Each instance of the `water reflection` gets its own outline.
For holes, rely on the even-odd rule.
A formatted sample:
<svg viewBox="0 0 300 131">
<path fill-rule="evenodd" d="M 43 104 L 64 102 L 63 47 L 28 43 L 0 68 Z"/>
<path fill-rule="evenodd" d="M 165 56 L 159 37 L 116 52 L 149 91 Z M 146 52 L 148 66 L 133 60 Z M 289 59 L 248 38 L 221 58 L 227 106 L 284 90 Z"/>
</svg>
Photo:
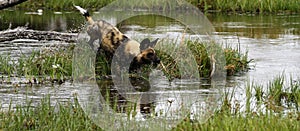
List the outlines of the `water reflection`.
<svg viewBox="0 0 300 131">
<path fill-rule="evenodd" d="M 299 35 L 300 33 L 300 25 L 299 18 L 300 20 L 300 15 L 245 15 L 234 15 L 214 14 L 209 14 L 207 17 L 210 19 L 218 33 L 224 33 L 222 34 L 230 33 L 230 35 L 232 35 L 231 33 L 236 33 L 236 35 L 243 37 L 259 39 L 275 39 L 282 38 L 282 36 L 288 36 L 293 35 L 291 36 Z"/>
<path fill-rule="evenodd" d="M 125 113 L 130 112 L 133 110 L 139 111 L 139 113 L 143 115 L 145 117 L 148 115 L 152 114 L 155 107 L 153 100 L 154 100 L 156 95 L 154 94 L 149 93 L 133 94 L 120 94 L 117 88 L 121 88 L 123 87 L 118 87 L 116 88 L 112 80 L 99 80 L 98 79 L 97 84 L 99 87 L 101 94 L 104 98 L 108 98 L 105 101 L 110 103 L 111 108 L 115 109 L 115 111 Z M 136 101 L 131 101 L 126 98 L 130 97 L 130 99 L 135 98 L 136 98 Z M 146 82 L 144 81 L 139 81 L 133 80 L 135 81 L 134 83 L 138 82 L 139 83 Z M 142 87 L 145 88 L 151 88 L 149 87 Z"/>
<path fill-rule="evenodd" d="M 13 110 L 16 106 L 25 107 L 29 105 L 34 107 L 38 106 L 42 99 L 49 97 L 52 106 L 56 106 L 58 102 L 61 104 L 67 103 L 71 101 L 73 97 L 72 93 L 75 88 L 74 88 L 70 82 L 65 82 L 65 83 L 61 85 L 55 84 L 45 84 L 47 83 L 39 84 L 35 84 L 33 85 L 27 84 L 29 79 L 25 78 L 11 78 L 3 79 L 3 77 L 0 83 L 0 102 L 1 104 L 0 109 L 3 110 L 7 110 L 10 108 Z M 9 81 L 8 83 L 4 81 Z"/>
<path fill-rule="evenodd" d="M 79 27 L 85 22 L 84 19 L 79 19 L 83 17 L 78 13 L 75 13 L 65 12 L 61 14 L 55 14 L 54 12 L 50 11 L 44 11 L 42 15 L 34 14 L 23 11 L 17 10 L 19 11 L 9 10 L 1 10 L 0 13 L 0 30 L 5 30 L 9 28 L 15 28 L 21 26 L 25 26 L 27 25 L 29 29 L 40 30 L 54 31 L 65 32 L 73 31 Z"/>
<path fill-rule="evenodd" d="M 217 33 L 225 34 L 236 35 L 249 38 L 264 39 L 274 39 L 291 36 L 296 36 L 300 34 L 300 15 L 229 15 L 217 13 L 215 14 L 207 14 L 208 19 L 211 21 L 215 28 Z M 44 11 L 42 15 L 31 14 L 27 14 L 23 11 L 18 11 L 2 10 L 0 14 L 0 30 L 8 29 L 11 23 L 11 28 L 15 28 L 19 26 L 23 26 L 27 24 L 30 29 L 41 30 L 50 30 L 64 32 L 76 30 L 77 28 L 82 26 L 85 21 L 79 13 L 67 12 L 63 12 L 60 14 L 56 14 L 53 12 L 48 11 Z M 145 15 L 131 18 L 118 24 L 118 27 L 122 29 L 123 31 L 132 33 L 136 33 L 140 31 L 150 33 L 154 33 L 164 28 L 168 29 L 169 31 L 174 33 L 179 32 L 183 33 L 185 27 L 180 26 L 180 23 L 169 18 L 153 15 Z M 124 12 L 116 12 L 120 14 L 110 14 L 115 12 L 109 12 L 100 15 L 104 18 L 98 18 L 103 19 L 113 24 L 117 24 L 116 21 L 110 21 L 113 19 L 111 16 L 123 15 Z M 162 33 L 166 33 L 164 29 Z"/>
<path fill-rule="evenodd" d="M 199 87 L 199 82 L 193 82 L 189 80 L 178 80 L 171 82 L 161 79 L 154 84 L 153 86 L 143 87 L 133 86 L 137 89 L 142 88 L 153 88 L 146 92 L 135 91 L 133 92 L 128 92 L 124 93 L 122 90 L 120 93 L 120 88 L 122 88 L 122 85 L 116 85 L 110 80 L 98 80 L 97 84 L 100 90 L 101 95 L 104 99 L 106 103 L 109 103 L 109 106 L 116 111 L 122 113 L 128 113 L 134 111 L 131 117 L 135 117 L 136 119 L 157 118 L 163 118 L 168 117 L 174 119 L 174 117 L 184 117 L 192 115 L 191 119 L 199 120 L 199 121 L 207 119 L 215 110 L 219 103 L 221 97 L 219 90 L 215 88 L 206 88 L 211 86 L 203 81 Z M 131 82 L 134 83 L 142 83 L 145 81 L 137 81 L 136 79 Z"/>
</svg>

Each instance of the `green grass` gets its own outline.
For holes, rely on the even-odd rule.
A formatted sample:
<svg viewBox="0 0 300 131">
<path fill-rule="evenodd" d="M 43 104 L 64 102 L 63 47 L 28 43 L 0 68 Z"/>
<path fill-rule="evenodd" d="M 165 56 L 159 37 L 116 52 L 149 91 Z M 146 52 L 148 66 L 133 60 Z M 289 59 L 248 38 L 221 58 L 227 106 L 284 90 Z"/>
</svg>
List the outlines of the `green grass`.
<svg viewBox="0 0 300 131">
<path fill-rule="evenodd" d="M 205 123 L 204 124 L 192 123 L 188 122 L 190 121 L 184 122 L 175 129 L 173 129 L 177 131 L 188 130 L 192 130 L 203 131 L 201 130 L 210 131 L 227 131 L 244 130 L 251 131 L 255 130 L 260 131 L 285 131 L 298 130 L 300 129 L 299 122 L 299 118 L 295 117 L 296 116 L 290 117 L 282 116 L 270 113 L 271 114 L 255 114 L 255 113 L 251 116 L 243 116 L 242 114 L 234 115 L 227 114 L 217 113 L 210 119 Z"/>
<path fill-rule="evenodd" d="M 0 56 L 0 75 L 12 76 L 19 77 L 25 77 L 29 79 L 39 79 L 38 81 L 42 82 L 42 81 L 47 79 L 50 78 L 50 81 L 55 81 L 62 82 L 66 80 L 71 78 L 72 72 L 72 59 L 74 45 L 69 47 L 58 48 L 54 47 L 52 48 L 43 49 L 40 51 L 33 51 L 29 56 L 24 54 L 23 53 L 17 61 L 13 61 L 10 56 L 9 54 Z"/>
<path fill-rule="evenodd" d="M 192 123 L 189 121 L 185 121 L 174 130 L 236 130 L 260 130 L 264 131 L 283 130 L 300 130 L 300 111 L 298 105 L 300 101 L 300 88 L 299 81 L 285 81 L 283 74 L 274 78 L 266 87 L 260 86 L 254 83 L 245 85 L 247 87 L 244 87 L 246 95 L 246 109 L 241 111 L 241 103 L 236 102 L 230 103 L 232 100 L 234 91 L 230 92 L 226 91 L 224 94 L 223 101 L 221 108 L 205 123 L 201 124 L 197 123 Z M 254 111 L 253 106 L 255 106 L 255 110 Z M 269 89 L 264 91 L 263 89 Z M 254 90 L 254 93 L 251 91 Z M 266 108 L 259 108 L 264 107 Z"/>
<path fill-rule="evenodd" d="M 173 44 L 177 42 L 167 40 L 163 40 L 162 44 L 158 44 L 155 48 L 157 55 L 161 60 L 161 64 L 159 64 L 157 68 L 163 71 L 166 76 L 170 79 L 177 78 L 184 78 L 182 77 L 188 78 L 198 76 L 208 78 L 210 77 L 212 70 L 212 57 L 216 57 L 224 55 L 225 59 L 224 67 L 219 65 L 216 70 L 226 71 L 228 76 L 230 76 L 243 72 L 248 71 L 251 60 L 248 60 L 247 51 L 245 54 L 233 48 L 228 46 L 224 48 L 217 44 L 213 42 L 202 42 L 197 40 L 193 41 L 189 40 L 185 41 L 186 48 L 190 50 L 190 53 L 194 56 L 184 56 L 189 53 L 181 50 L 185 48 L 182 48 L 179 45 Z M 99 56 L 101 57 L 96 58 L 96 70 L 98 76 L 104 76 L 109 74 L 110 68 L 106 58 Z M 191 71 L 189 70 L 198 70 L 198 72 L 187 73 L 191 76 L 183 76 L 185 72 Z M 144 66 L 143 71 L 148 72 L 153 67 L 149 66 Z M 216 63 L 222 65 L 221 63 L 224 62 L 221 58 L 213 58 L 216 59 Z M 212 53 L 209 53 L 210 48 L 214 48 L 213 54 L 217 56 L 212 56 Z M 198 67 L 193 67 L 193 63 Z M 180 54 L 181 51 L 185 54 Z M 212 45 L 216 46 L 217 47 L 212 47 Z M 193 73 L 198 73 L 198 75 Z"/>
<path fill-rule="evenodd" d="M 266 93 L 264 93 L 261 91 L 263 87 L 261 86 L 256 86 L 255 95 L 257 100 L 264 101 L 266 102 L 264 103 L 267 108 L 276 112 L 286 109 L 296 109 L 299 113 L 300 109 L 299 107 L 300 101 L 300 85 L 299 81 L 294 81 L 293 82 L 292 77 L 290 81 L 286 81 L 284 75 L 279 75 L 281 76 L 278 76 L 272 81 L 267 85 L 267 89 L 268 89 Z"/>
<path fill-rule="evenodd" d="M 96 66 L 92 65 L 85 65 L 88 63 L 94 63 L 89 59 L 96 56 L 91 56 L 79 55 L 82 54 L 89 54 L 90 49 L 84 50 L 85 48 L 78 47 L 76 51 L 77 56 L 73 56 L 74 46 L 59 48 L 48 48 L 38 52 L 34 50 L 31 55 L 21 55 L 17 61 L 12 61 L 9 54 L 0 57 L 0 75 L 23 77 L 31 79 L 39 79 L 39 81 L 43 81 L 46 78 L 50 78 L 51 81 L 55 81 L 62 82 L 68 79 L 71 79 L 72 73 L 75 73 L 75 76 L 84 77 L 79 75 L 87 74 L 87 72 L 76 72 L 81 70 L 85 71 L 90 69 L 94 67 L 98 76 L 105 76 L 110 75 L 110 67 L 109 63 L 103 55 L 99 55 L 96 59 Z M 166 42 L 162 42 L 161 46 L 157 47 L 157 54 L 163 64 L 158 65 L 158 69 L 164 71 L 165 75 L 170 79 L 183 77 L 181 73 L 182 65 L 179 69 L 179 65 L 185 62 L 186 64 L 183 65 L 184 69 L 188 69 L 189 70 L 194 69 L 198 69 L 200 77 L 210 77 L 211 71 L 211 61 L 212 57 L 208 52 L 208 48 L 207 43 L 202 43 L 198 41 L 191 41 L 189 40 L 184 43 L 188 46 L 186 47 L 191 50 L 191 52 L 194 56 L 197 67 L 190 67 L 190 61 L 180 61 L 182 56 L 175 53 L 171 54 L 167 54 L 161 51 L 172 51 L 176 52 L 176 50 L 180 52 L 180 48 L 178 48 L 173 42 L 166 44 Z M 249 67 L 249 62 L 247 54 L 242 54 L 237 50 L 230 47 L 223 48 L 225 49 L 220 48 L 219 51 L 214 51 L 220 53 L 224 52 L 226 63 L 226 67 L 218 67 L 222 70 L 226 69 L 228 75 L 234 75 L 240 72 L 247 71 Z M 84 65 L 75 64 L 77 69 L 76 71 L 72 72 L 73 58 L 78 58 L 76 63 L 81 63 Z M 152 69 L 147 65 L 144 70 Z M 88 74 L 93 75 L 93 72 L 88 72 Z M 88 58 L 81 58 L 83 57 L 90 57 Z"/>
<path fill-rule="evenodd" d="M 81 109 L 81 108 L 78 102 L 73 103 L 69 102 L 64 104 L 60 103 L 57 103 L 57 106 L 51 106 L 49 97 L 45 97 L 36 108 L 32 108 L 32 105 L 28 101 L 28 105 L 24 107 L 18 106 L 15 109 L 9 108 L 8 111 L 0 111 L 0 129 L 11 130 L 99 130 L 101 129 L 91 122 Z"/>
<path fill-rule="evenodd" d="M 234 91 L 230 92 L 228 91 L 224 94 L 221 107 L 215 111 L 212 117 L 205 122 L 201 123 L 186 118 L 171 130 L 177 131 L 188 130 L 223 130 L 227 131 L 236 130 L 252 130 L 271 131 L 276 130 L 280 131 L 285 130 L 300 130 L 300 113 L 299 109 L 287 113 L 286 111 L 290 109 L 296 109 L 295 107 L 287 108 L 284 110 L 275 110 L 272 108 L 259 108 L 256 110 L 240 110 L 241 103 L 235 102 L 233 106 L 231 102 L 232 100 Z M 0 130 L 74 130 L 102 130 L 91 121 L 83 111 L 77 101 L 71 102 L 57 103 L 56 106 L 52 106 L 49 97 L 46 97 L 33 109 L 30 100 L 27 106 L 18 106 L 13 109 L 11 107 L 5 111 L 0 109 Z M 289 92 L 293 95 L 297 96 L 297 100 L 291 102 L 295 103 L 300 102 L 299 99 L 300 94 L 299 81 L 288 84 L 283 84 L 290 82 L 283 79 L 282 75 L 271 80 L 267 86 L 268 91 L 263 91 L 263 99 L 261 99 L 261 104 L 265 104 L 270 103 L 270 96 L 280 98 L 277 94 L 278 92 L 285 93 Z M 245 85 L 245 87 L 240 87 L 246 89 L 247 99 L 254 98 L 257 92 L 251 94 L 251 90 L 258 88 L 254 82 L 251 84 Z M 249 105 L 255 105 L 257 101 L 249 101 Z M 287 86 L 286 90 L 282 90 L 281 86 L 286 86 Z M 131 110 L 136 110 L 136 108 L 132 106 Z M 127 115 L 130 115 L 130 111 L 127 111 Z"/>
<path fill-rule="evenodd" d="M 186 0 L 190 3 L 195 6 L 196 6 L 203 11 L 208 11 L 213 10 L 226 13 L 230 12 L 247 13 L 268 13 L 291 12 L 299 12 L 300 6 L 300 0 L 259 0 L 261 1 L 253 0 Z M 115 0 L 82 0 L 84 1 L 76 0 L 66 0 L 62 1 L 58 0 L 30 0 L 19 5 L 15 8 L 21 9 L 25 9 L 29 10 L 41 8 L 45 9 L 58 10 L 74 10 L 73 5 L 74 4 L 90 9 L 98 9 L 114 1 Z M 143 1 L 142 3 L 139 1 L 129 1 L 131 2 L 124 1 L 114 6 L 125 7 L 128 9 L 138 8 L 155 9 L 166 10 L 171 7 L 176 7 L 183 2 L 175 1 L 178 3 L 171 2 L 167 0 L 153 0 L 149 1 Z"/>
<path fill-rule="evenodd" d="M 62 0 L 64 1 L 58 0 L 30 0 L 28 1 L 16 6 L 15 8 L 17 8 L 29 10 L 43 9 L 54 10 L 58 11 L 59 10 L 65 11 L 68 10 L 73 10 L 74 8 L 73 4 L 78 5 L 79 5 L 86 8 L 91 9 L 99 8 L 104 6 L 112 2 L 114 0 Z"/>
<path fill-rule="evenodd" d="M 224 54 L 226 64 L 224 62 L 225 67 L 218 67 L 222 69 L 218 69 L 221 70 L 225 70 L 226 71 L 228 76 L 234 75 L 239 72 L 247 71 L 249 68 L 249 62 L 252 62 L 248 58 L 247 52 L 244 54 L 238 51 L 238 50 L 228 46 L 224 48 L 220 47 L 220 44 L 218 44 L 212 41 L 213 42 L 202 42 L 197 40 L 193 41 L 189 40 L 184 42 L 184 43 L 194 56 L 198 71 L 200 77 L 210 77 L 213 62 L 212 59 L 216 59 L 215 63 L 222 63 L 223 61 L 221 57 L 223 56 Z M 178 58 L 173 59 L 163 53 L 160 53 L 160 50 L 174 50 L 175 53 L 178 48 L 172 44 L 165 44 L 160 47 L 158 47 L 158 54 L 159 58 L 161 58 L 164 66 L 166 66 L 161 70 L 164 70 L 166 75 L 168 76 L 178 78 L 176 77 L 180 77 L 178 67 L 176 61 L 173 60 Z M 190 63 L 188 61 L 186 65 L 187 67 Z M 214 58 L 216 57 L 220 57 L 220 58 Z"/>
<path fill-rule="evenodd" d="M 10 56 L 11 55 L 4 56 L 0 55 L 0 62 L 1 60 L 0 65 L 0 74 L 7 74 L 9 75 L 13 73 L 14 68 L 13 68 L 15 64 L 12 60 Z"/>
</svg>

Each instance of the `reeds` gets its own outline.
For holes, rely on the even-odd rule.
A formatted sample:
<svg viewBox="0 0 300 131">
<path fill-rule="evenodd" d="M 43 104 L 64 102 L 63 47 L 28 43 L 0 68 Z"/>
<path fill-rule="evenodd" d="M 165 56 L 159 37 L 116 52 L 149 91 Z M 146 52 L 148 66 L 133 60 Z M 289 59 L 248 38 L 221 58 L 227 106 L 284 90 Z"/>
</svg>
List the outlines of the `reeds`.
<svg viewBox="0 0 300 131">
<path fill-rule="evenodd" d="M 16 61 L 11 60 L 10 55 L 2 55 L 0 58 L 0 75 L 26 77 L 30 79 L 49 78 L 53 81 L 64 81 L 68 79 L 71 79 L 72 73 L 73 56 L 74 46 L 72 46 L 65 48 L 48 48 L 38 52 L 34 51 L 29 55 L 23 55 Z M 185 69 L 190 70 L 194 68 L 199 71 L 193 73 L 198 73 L 200 77 L 210 77 L 211 73 L 211 56 L 208 52 L 208 48 L 204 45 L 208 43 L 202 43 L 198 41 L 191 41 L 189 40 L 184 43 L 191 52 L 191 53 L 195 59 L 195 65 L 198 67 L 194 67 L 189 63 L 194 61 L 180 61 L 182 56 L 175 53 L 180 52 L 180 48 L 177 48 L 175 44 L 171 42 L 171 43 L 164 44 L 157 48 L 156 48 L 158 57 L 161 59 L 162 63 L 158 68 L 164 72 L 166 76 L 170 79 L 183 77 L 180 71 L 182 71 L 180 65 L 183 62 L 187 63 L 183 65 Z M 232 48 L 228 47 L 224 49 L 220 48 L 218 49 L 221 50 L 216 52 L 224 52 L 226 63 L 225 67 L 221 67 L 220 66 L 221 70 L 226 70 L 228 76 L 233 75 L 239 72 L 247 71 L 249 67 L 249 62 L 247 54 L 243 54 Z M 95 68 L 97 76 L 105 76 L 110 75 L 110 68 L 107 60 L 101 55 L 97 55 L 96 65 L 76 65 L 80 68 Z M 173 54 L 165 54 L 162 50 L 174 52 Z M 145 70 L 152 69 L 148 67 L 150 66 L 145 66 Z M 84 64 L 87 63 L 92 63 L 94 62 L 80 62 Z M 90 59 L 83 58 L 81 60 L 88 60 Z M 78 58 L 83 56 L 74 56 Z M 90 75 L 94 72 L 89 72 Z"/>
<path fill-rule="evenodd" d="M 25 77 L 31 80 L 33 79 L 36 81 L 38 78 L 40 82 L 41 81 L 45 80 L 49 78 L 50 78 L 50 81 L 57 81 L 61 82 L 71 78 L 72 72 L 72 62 L 73 46 L 72 46 L 65 48 L 66 47 L 60 48 L 52 48 L 42 49 L 42 51 L 33 51 L 29 56 L 24 54 L 23 54 L 16 60 L 12 60 L 10 54 L 4 55 L 3 54 L 0 58 L 0 75 L 12 76 L 17 77 Z"/>
<path fill-rule="evenodd" d="M 260 1 L 254 0 L 187 0 L 187 2 L 192 4 L 200 9 L 205 12 L 214 10 L 215 11 L 227 13 L 229 12 L 248 13 L 269 13 L 290 12 L 299 12 L 300 6 L 300 0 L 291 0 L 287 1 L 283 0 L 258 0 Z M 91 9 L 98 9 L 107 5 L 115 1 L 113 0 L 85 0 L 81 1 L 77 0 L 66 0 L 62 1 L 56 0 L 31 0 L 33 1 L 28 1 L 21 4 L 16 7 L 17 8 L 27 9 L 29 10 L 41 8 L 45 9 L 58 10 L 73 10 L 73 5 L 79 5 L 86 8 Z M 140 8 L 141 9 L 152 9 L 167 10 L 170 8 L 178 8 L 176 6 L 180 5 L 181 1 L 177 1 L 159 0 L 153 0 L 149 1 L 142 1 L 144 2 L 136 1 L 121 1 L 114 6 L 130 9 Z"/>
<path fill-rule="evenodd" d="M 0 55 L 0 74 L 7 74 L 9 75 L 13 73 L 14 69 L 15 68 L 13 68 L 15 64 L 12 60 L 10 56 L 10 55 L 5 56 L 7 57 Z"/>
<path fill-rule="evenodd" d="M 228 76 L 234 75 L 239 72 L 248 71 L 251 60 L 248 60 L 248 57 L 247 52 L 244 54 L 238 51 L 238 50 L 228 46 L 228 47 L 223 48 L 222 49 L 221 44 L 217 44 L 213 41 L 209 42 L 203 42 L 196 40 L 194 41 L 188 40 L 183 43 L 187 46 L 186 48 L 190 50 L 191 54 L 192 54 L 197 65 L 197 69 L 200 77 L 210 77 L 212 73 L 213 68 L 212 70 L 213 58 L 215 63 L 220 63 L 224 62 L 221 58 L 214 58 L 219 56 L 223 56 L 225 57 L 225 63 L 223 63 L 225 67 L 218 67 L 222 69 L 218 69 L 220 70 L 224 70 L 226 71 Z M 171 57 L 159 52 L 161 49 L 174 51 L 178 50 L 174 44 L 168 44 L 163 45 L 159 50 L 158 48 L 158 56 L 162 59 L 163 63 L 166 66 L 161 70 L 164 70 L 166 75 L 175 78 L 181 77 L 179 72 L 178 66 L 175 60 L 174 62 L 174 59 L 178 59 L 175 57 L 171 58 Z M 186 68 L 194 68 L 192 67 L 188 67 L 189 65 L 187 61 Z M 212 47 L 212 45 L 214 46 L 216 47 Z"/>
<path fill-rule="evenodd" d="M 100 130 L 100 128 L 95 125 L 85 114 L 76 100 L 74 103 L 70 102 L 63 103 L 57 103 L 57 106 L 53 106 L 50 101 L 50 97 L 44 97 L 40 102 L 34 109 L 29 100 L 28 105 L 20 105 L 15 108 L 10 107 L 7 111 L 0 110 L 0 129 L 9 130 L 68 130 Z"/>
<path fill-rule="evenodd" d="M 239 107 L 243 104 L 236 101 L 232 104 L 234 90 L 225 92 L 221 106 L 206 122 L 201 123 L 187 118 L 181 121 L 177 126 L 172 129 L 177 131 L 184 130 L 263 130 L 300 130 L 299 119 L 300 121 L 299 113 L 299 109 L 289 111 L 289 109 L 296 109 L 295 107 L 285 108 L 282 110 L 274 110 L 275 108 L 258 108 L 255 110 L 250 109 L 246 111 Z M 101 130 L 101 128 L 94 124 L 84 112 L 81 107 L 76 98 L 71 102 L 57 103 L 55 107 L 50 100 L 50 97 L 45 97 L 40 103 L 33 108 L 30 101 L 28 101 L 28 105 L 18 106 L 14 109 L 11 107 L 5 111 L 0 108 L 0 129 L 7 130 Z M 289 82 L 285 80 L 283 76 L 277 76 L 274 80 L 270 81 L 266 88 L 267 90 L 262 91 L 258 85 L 254 82 L 243 87 L 245 90 L 247 100 L 251 106 L 256 105 L 256 101 L 251 101 L 250 99 L 262 96 L 260 100 L 261 104 L 266 104 L 272 102 L 275 98 L 286 99 L 277 94 L 282 94 L 289 93 L 289 96 L 293 96 L 293 100 L 288 102 L 299 103 L 300 90 L 299 87 L 299 81 L 294 81 L 286 86 L 282 85 Z M 136 110 L 136 107 L 131 107 L 125 112 L 128 116 Z M 275 103 L 274 103 L 277 107 L 281 106 Z M 150 117 L 156 117 L 154 115 Z"/>
<path fill-rule="evenodd" d="M 179 47 L 179 45 L 175 45 L 176 41 L 168 40 L 163 40 L 162 44 L 158 44 L 155 48 L 157 55 L 161 60 L 161 64 L 157 68 L 163 71 L 164 73 L 170 80 L 176 78 L 189 78 L 197 76 L 202 77 L 209 78 L 212 73 L 212 59 L 217 59 L 216 61 L 220 63 L 223 62 L 224 66 L 219 66 L 217 70 L 226 71 L 228 76 L 236 75 L 234 74 L 238 73 L 245 72 L 249 70 L 249 64 L 252 60 L 248 60 L 247 52 L 244 54 L 237 50 L 231 47 L 222 48 L 222 45 L 211 42 L 202 42 L 197 40 L 193 41 L 190 40 L 184 41 L 185 49 Z M 108 75 L 111 69 L 106 59 L 102 57 L 99 57 L 95 66 L 98 76 Z M 144 66 L 144 69 L 141 69 L 145 72 L 147 72 L 153 67 L 149 66 Z M 224 56 L 224 60 L 221 58 L 211 58 L 219 52 L 218 56 Z M 212 52 L 209 53 L 210 48 L 215 48 L 210 46 L 212 45 L 216 46 L 214 53 Z M 185 54 L 179 54 L 183 52 Z M 192 55 L 194 56 L 187 56 Z M 190 76 L 183 76 L 188 75 Z"/>
</svg>

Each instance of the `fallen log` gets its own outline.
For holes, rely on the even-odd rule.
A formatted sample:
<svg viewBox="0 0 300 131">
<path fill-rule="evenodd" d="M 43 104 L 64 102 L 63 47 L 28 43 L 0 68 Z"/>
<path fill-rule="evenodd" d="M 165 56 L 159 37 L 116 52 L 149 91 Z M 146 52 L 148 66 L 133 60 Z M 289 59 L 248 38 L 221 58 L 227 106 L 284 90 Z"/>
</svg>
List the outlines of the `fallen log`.
<svg viewBox="0 0 300 131">
<path fill-rule="evenodd" d="M 77 37 L 77 33 L 66 33 L 51 31 L 45 31 L 29 30 L 25 28 L 27 27 L 17 27 L 19 28 L 4 30 L 6 31 L 0 31 L 0 42 L 13 41 L 11 40 L 20 39 L 32 39 L 41 41 L 44 40 L 50 41 L 52 40 L 57 41 L 61 41 L 70 42 L 68 43 L 76 42 Z"/>
<path fill-rule="evenodd" d="M 28 0 L 0 0 L 0 10 L 5 8 L 12 7 L 13 6 L 21 3 L 26 1 Z"/>
</svg>

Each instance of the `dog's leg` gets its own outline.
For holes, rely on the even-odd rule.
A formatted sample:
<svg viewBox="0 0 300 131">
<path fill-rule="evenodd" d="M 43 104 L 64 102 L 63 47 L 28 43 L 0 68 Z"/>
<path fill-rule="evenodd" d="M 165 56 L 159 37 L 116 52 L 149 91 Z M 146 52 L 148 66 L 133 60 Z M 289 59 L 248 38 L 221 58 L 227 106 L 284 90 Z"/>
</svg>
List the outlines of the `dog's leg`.
<svg viewBox="0 0 300 131">
<path fill-rule="evenodd" d="M 88 42 L 88 43 L 93 50 L 94 48 L 94 44 L 93 44 L 96 39 L 94 38 L 90 38 Z"/>
<path fill-rule="evenodd" d="M 95 24 L 93 25 L 91 25 L 87 27 L 87 32 L 90 37 L 89 42 L 88 40 L 88 44 L 92 47 L 90 48 L 94 49 L 94 41 L 98 39 L 99 39 L 99 43 L 101 47 L 101 41 L 102 35 L 99 31 L 99 29 L 97 25 Z"/>
</svg>

